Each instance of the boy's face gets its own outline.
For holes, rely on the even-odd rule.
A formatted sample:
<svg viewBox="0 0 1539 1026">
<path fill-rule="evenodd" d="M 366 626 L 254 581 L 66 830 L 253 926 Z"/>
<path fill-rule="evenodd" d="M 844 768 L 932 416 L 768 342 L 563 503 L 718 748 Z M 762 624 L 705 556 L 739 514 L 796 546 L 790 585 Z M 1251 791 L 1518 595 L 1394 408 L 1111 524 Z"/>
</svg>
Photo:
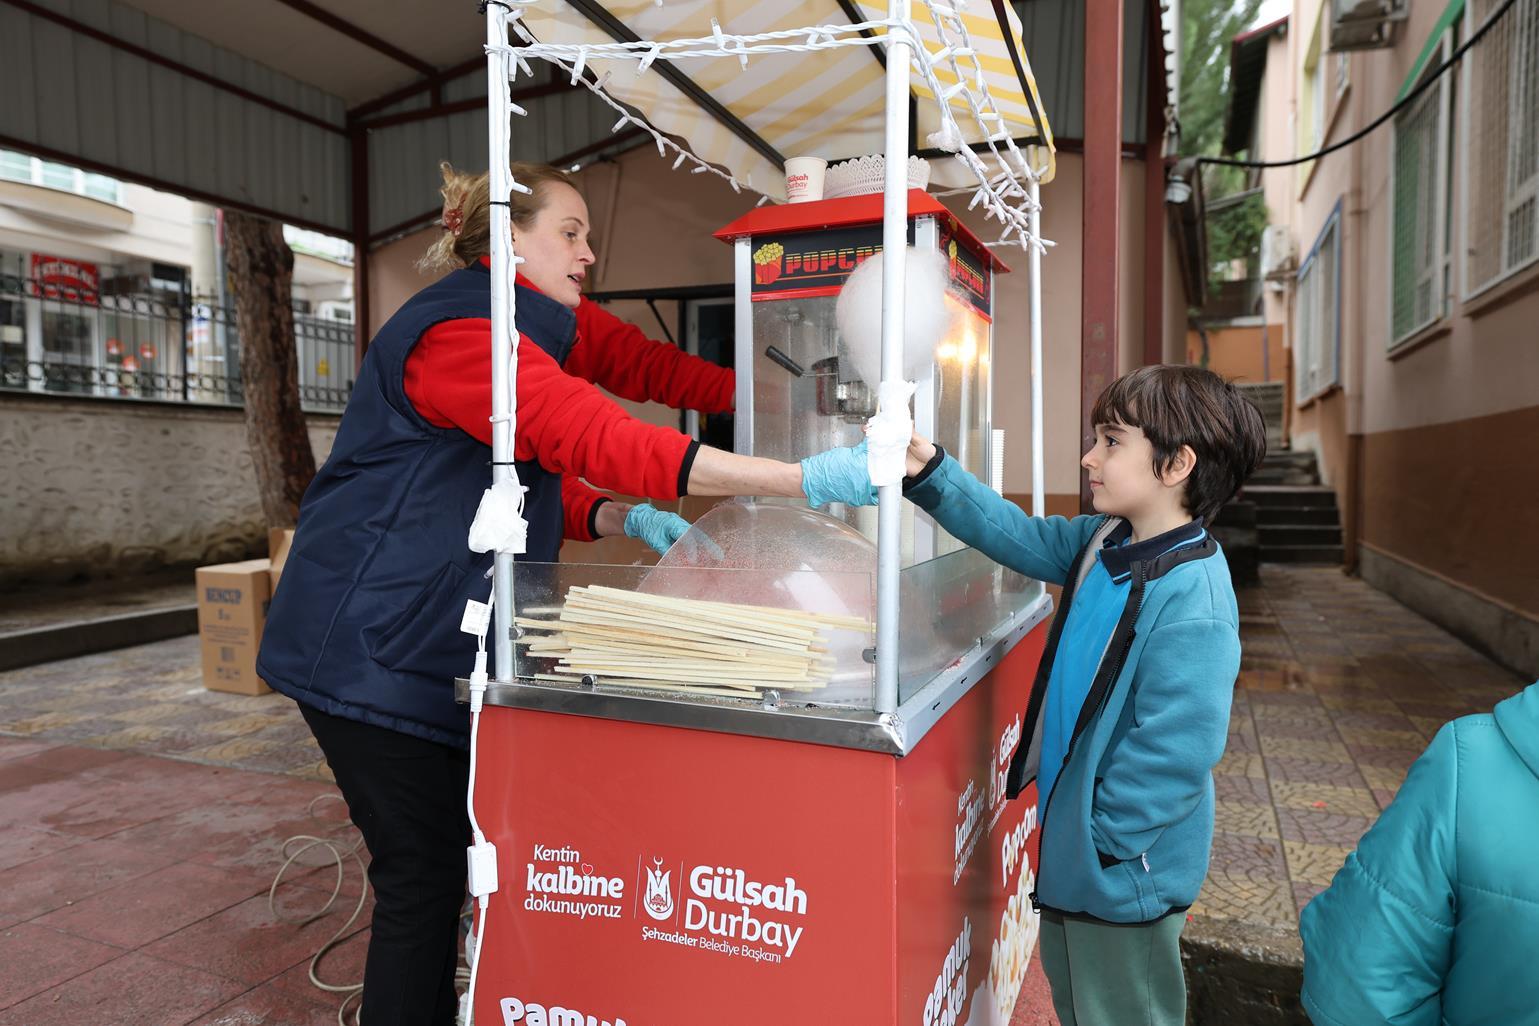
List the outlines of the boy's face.
<svg viewBox="0 0 1539 1026">
<path fill-rule="evenodd" d="M 1088 473 L 1093 506 L 1097 512 L 1136 520 L 1147 515 L 1180 507 L 1184 485 L 1171 486 L 1154 473 L 1154 448 L 1140 428 L 1114 422 L 1096 426 L 1094 444 L 1082 457 L 1081 465 Z"/>
</svg>

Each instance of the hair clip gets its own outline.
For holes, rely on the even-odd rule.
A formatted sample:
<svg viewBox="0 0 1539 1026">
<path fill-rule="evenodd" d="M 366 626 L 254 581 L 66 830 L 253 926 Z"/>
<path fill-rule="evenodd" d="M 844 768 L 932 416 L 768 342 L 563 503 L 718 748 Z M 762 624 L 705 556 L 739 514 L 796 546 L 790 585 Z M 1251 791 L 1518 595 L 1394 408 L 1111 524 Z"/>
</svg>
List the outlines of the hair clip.
<svg viewBox="0 0 1539 1026">
<path fill-rule="evenodd" d="M 442 216 L 443 227 L 457 238 L 461 233 L 463 226 L 463 214 L 460 205 L 444 212 Z"/>
</svg>

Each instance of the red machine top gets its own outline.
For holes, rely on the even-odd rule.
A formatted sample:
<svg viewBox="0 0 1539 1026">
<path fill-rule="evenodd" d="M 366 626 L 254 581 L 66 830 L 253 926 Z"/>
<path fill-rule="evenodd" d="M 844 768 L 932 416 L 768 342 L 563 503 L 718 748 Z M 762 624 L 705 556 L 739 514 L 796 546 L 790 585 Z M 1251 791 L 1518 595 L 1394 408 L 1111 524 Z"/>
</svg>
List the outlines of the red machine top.
<svg viewBox="0 0 1539 1026">
<path fill-rule="evenodd" d="M 755 208 L 713 234 L 725 243 L 744 237 L 881 223 L 883 216 L 883 194 L 872 194 L 794 204 L 773 204 Z M 1010 269 L 984 244 L 941 202 L 921 189 L 908 192 L 908 217 L 934 216 L 969 248 L 986 260 L 993 273 L 1007 273 Z"/>
</svg>

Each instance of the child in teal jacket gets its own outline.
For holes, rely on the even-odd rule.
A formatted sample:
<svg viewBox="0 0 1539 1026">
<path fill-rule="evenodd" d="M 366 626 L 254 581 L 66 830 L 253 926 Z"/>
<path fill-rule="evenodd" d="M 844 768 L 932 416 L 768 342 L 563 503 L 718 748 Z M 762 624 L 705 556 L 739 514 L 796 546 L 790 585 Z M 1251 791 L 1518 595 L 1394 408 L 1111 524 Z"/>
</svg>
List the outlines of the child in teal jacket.
<svg viewBox="0 0 1539 1026">
<path fill-rule="evenodd" d="M 1539 1025 L 1539 875 L 1534 870 L 1539 844 L 1539 687 L 1538 683 L 1496 705 L 1494 713 L 1463 717 L 1444 726 L 1413 766 L 1391 804 L 1360 841 L 1330 885 L 1305 908 L 1299 924 L 1305 952 L 1303 1004 L 1316 1026 L 1521 1026 Z"/>
<path fill-rule="evenodd" d="M 953 535 L 1015 571 L 1064 587 L 1007 779 L 1011 798 L 1037 780 L 1042 854 L 1033 902 L 1043 915 L 1039 946 L 1061 1026 L 1183 1026 L 1186 991 L 1178 947 L 1184 915 L 1204 880 L 1214 824 L 1212 769 L 1223 753 L 1240 654 L 1236 600 L 1222 551 L 1204 527 L 1262 460 L 1265 426 L 1253 405 L 1214 373 L 1188 366 L 1153 366 L 1127 374 L 1107 388 L 1094 407 L 1095 445 L 1083 456 L 1097 516 L 1033 518 L 981 483 L 938 447 L 916 437 L 910 448 L 905 494 Z M 840 500 L 860 504 L 869 482 L 851 459 L 852 483 Z"/>
</svg>

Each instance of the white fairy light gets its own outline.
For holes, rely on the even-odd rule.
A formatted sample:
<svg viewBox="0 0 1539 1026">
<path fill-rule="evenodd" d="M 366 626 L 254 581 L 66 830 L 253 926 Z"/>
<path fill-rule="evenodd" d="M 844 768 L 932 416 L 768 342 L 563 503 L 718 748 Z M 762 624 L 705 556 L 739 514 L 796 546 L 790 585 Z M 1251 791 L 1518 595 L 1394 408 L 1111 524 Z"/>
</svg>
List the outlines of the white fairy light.
<svg viewBox="0 0 1539 1026">
<path fill-rule="evenodd" d="M 989 89 L 984 68 L 961 13 L 967 0 L 931 0 L 926 4 L 939 48 L 931 53 L 913 23 L 905 20 L 880 20 L 848 25 L 822 25 L 752 34 L 728 34 L 713 17 L 710 37 L 589 44 L 551 44 L 538 42 L 514 19 L 514 28 L 526 45 L 506 48 L 527 74 L 526 56 L 541 58 L 567 71 L 620 115 L 613 132 L 630 123 L 650 133 L 662 157 L 674 150 L 673 169 L 690 164 L 690 174 L 714 173 L 737 191 L 745 186 L 755 192 L 750 175 L 745 184 L 668 138 L 607 94 L 608 71 L 597 85 L 582 78 L 581 71 L 590 59 L 635 60 L 638 77 L 657 60 L 735 57 L 745 69 L 750 55 L 822 51 L 840 47 L 885 45 L 895 36 L 908 36 L 913 67 L 937 102 L 941 128 L 928 138 L 937 148 L 949 151 L 978 185 L 940 193 L 950 195 L 972 192 L 968 210 L 982 206 L 987 220 L 1000 219 L 1001 239 L 990 246 L 1012 243 L 1039 251 L 1052 244 L 1032 235 L 1028 216 L 1038 208 L 1021 182 L 1039 180 L 1041 172 L 1027 160 L 1011 135 L 1009 121 L 999 109 Z M 977 127 L 978 152 L 967 144 L 952 108 L 957 100 L 965 101 L 966 113 Z M 539 0 L 510 0 L 518 6 L 531 6 Z M 951 82 L 941 84 L 942 72 Z M 762 195 L 756 206 L 770 199 Z"/>
</svg>

